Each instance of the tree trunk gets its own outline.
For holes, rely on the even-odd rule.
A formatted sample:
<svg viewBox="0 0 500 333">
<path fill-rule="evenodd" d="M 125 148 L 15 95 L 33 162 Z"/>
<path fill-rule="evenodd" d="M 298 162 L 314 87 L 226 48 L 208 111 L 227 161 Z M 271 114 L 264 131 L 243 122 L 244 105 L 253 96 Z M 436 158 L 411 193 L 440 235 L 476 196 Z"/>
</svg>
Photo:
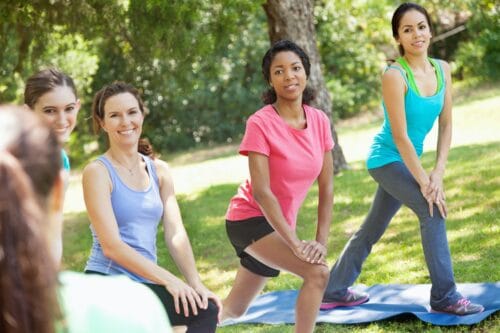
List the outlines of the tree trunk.
<svg viewBox="0 0 500 333">
<path fill-rule="evenodd" d="M 271 44 L 282 39 L 288 39 L 293 41 L 303 48 L 310 58 L 311 68 L 308 85 L 316 91 L 316 97 L 313 102 L 314 106 L 324 111 L 329 116 L 333 138 L 336 144 L 333 153 L 334 168 L 336 173 L 348 167 L 335 130 L 333 122 L 332 109 L 332 101 L 325 84 L 321 70 L 321 61 L 316 42 L 316 34 L 313 19 L 314 0 L 268 0 L 263 6 L 267 17 L 269 33 Z"/>
</svg>

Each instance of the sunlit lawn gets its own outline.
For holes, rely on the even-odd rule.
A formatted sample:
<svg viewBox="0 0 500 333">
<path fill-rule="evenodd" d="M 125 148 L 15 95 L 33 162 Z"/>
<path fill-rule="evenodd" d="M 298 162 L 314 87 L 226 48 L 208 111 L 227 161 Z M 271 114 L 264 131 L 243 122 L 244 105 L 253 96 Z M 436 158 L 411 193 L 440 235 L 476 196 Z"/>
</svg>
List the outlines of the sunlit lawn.
<svg viewBox="0 0 500 333">
<path fill-rule="evenodd" d="M 451 150 L 445 181 L 449 208 L 448 235 L 457 282 L 500 282 L 500 228 L 498 224 L 500 213 L 500 141 L 486 143 L 455 147 Z M 183 218 L 194 249 L 198 268 L 206 284 L 222 297 L 228 294 L 238 264 L 238 260 L 227 238 L 224 225 L 224 216 L 229 199 L 235 192 L 238 184 L 230 183 L 213 186 L 197 192 L 179 196 Z M 418 221 L 408 209 L 403 208 L 394 219 L 380 242 L 375 245 L 357 282 L 368 285 L 384 283 L 430 283 L 421 248 Z M 334 218 L 329 241 L 329 263 L 333 263 L 351 234 L 358 228 L 369 208 L 376 185 L 366 171 L 362 162 L 351 163 L 352 169 L 341 173 L 335 179 L 335 197 Z M 398 318 L 362 325 L 343 325 L 321 324 L 317 326 L 317 332 L 422 332 L 500 332 L 500 320 L 497 313 L 476 326 L 440 327 L 429 325 L 411 317 Z M 79 271 L 83 269 L 91 244 L 86 213 L 66 214 L 64 241 L 64 268 Z M 313 187 L 299 215 L 298 232 L 301 238 L 312 238 L 314 234 L 317 196 L 317 188 Z M 293 332 L 293 327 L 289 325 L 238 325 L 220 328 L 219 332 Z M 300 279 L 285 273 L 269 281 L 265 291 L 300 288 Z M 168 269 L 179 274 L 169 256 L 160 233 L 158 238 L 159 262 Z M 427 168 L 431 167 L 435 154 L 431 152 L 424 155 L 423 161 Z M 490 122 L 487 130 L 492 132 L 495 125 L 498 132 L 498 122 Z M 475 119 L 488 125 L 488 119 Z"/>
<path fill-rule="evenodd" d="M 451 150 L 446 181 L 450 214 L 447 225 L 457 282 L 489 282 L 500 281 L 500 228 L 498 224 L 500 189 L 500 148 L 498 143 L 455 148 Z M 225 233 L 224 215 L 229 198 L 234 194 L 237 184 L 227 184 L 213 187 L 192 195 L 179 197 L 186 227 L 193 245 L 198 267 L 207 285 L 222 296 L 227 294 L 233 280 L 238 261 Z M 408 209 L 404 208 L 393 221 L 382 239 L 374 248 L 357 282 L 369 285 L 380 283 L 429 283 L 421 248 L 418 223 Z M 360 163 L 354 169 L 338 175 L 335 180 L 336 190 L 334 220 L 329 241 L 329 262 L 333 262 L 349 237 L 360 224 L 369 207 L 376 186 Z M 86 214 L 70 215 L 66 223 L 64 256 L 65 268 L 82 271 L 91 243 Z M 335 329 L 356 330 L 423 331 L 436 332 L 435 327 L 425 325 L 414 318 L 403 321 L 385 321 L 368 325 L 341 326 L 336 324 Z M 316 186 L 308 197 L 299 215 L 298 230 L 301 237 L 310 238 L 314 235 L 317 192 Z M 283 274 L 268 283 L 265 291 L 299 288 L 301 280 L 289 274 Z M 220 332 L 282 332 L 291 328 L 287 326 L 240 326 L 220 328 Z M 170 270 L 177 272 L 166 250 L 161 236 L 158 237 L 160 263 Z M 500 320 L 497 314 L 474 328 L 479 332 L 500 329 Z M 429 166 L 433 159 L 432 153 L 424 156 L 425 165 Z M 332 330 L 332 325 L 319 325 L 318 332 Z M 444 331 L 455 331 L 461 328 L 439 328 Z"/>
</svg>

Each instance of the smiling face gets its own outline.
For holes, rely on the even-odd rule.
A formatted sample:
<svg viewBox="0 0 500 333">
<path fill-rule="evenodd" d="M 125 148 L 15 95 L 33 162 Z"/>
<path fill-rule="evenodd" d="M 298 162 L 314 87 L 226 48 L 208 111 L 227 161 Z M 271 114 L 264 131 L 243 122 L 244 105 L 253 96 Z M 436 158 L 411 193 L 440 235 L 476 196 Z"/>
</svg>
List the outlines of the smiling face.
<svg viewBox="0 0 500 333">
<path fill-rule="evenodd" d="M 395 40 L 400 43 L 404 50 L 405 54 L 407 53 L 417 55 L 424 53 L 426 53 L 430 44 L 431 34 L 429 23 L 425 15 L 417 10 L 409 10 L 401 18 L 398 29 L 398 35 Z"/>
<path fill-rule="evenodd" d="M 291 101 L 299 99 L 302 100 L 302 94 L 306 86 L 307 80 L 307 76 L 304 67 L 300 58 L 297 54 L 291 51 L 284 51 L 276 54 L 271 63 L 270 70 L 270 83 L 276 93 L 278 99 L 285 99 Z"/>
<path fill-rule="evenodd" d="M 104 116 L 100 123 L 103 130 L 108 134 L 110 145 L 118 144 L 121 145 L 137 145 L 141 134 L 144 117 L 140 109 L 138 101 L 132 93 L 124 92 L 112 96 L 106 99 L 104 106 Z"/>
<path fill-rule="evenodd" d="M 72 89 L 67 86 L 57 86 L 39 97 L 33 107 L 33 109 L 36 113 L 41 115 L 44 120 L 51 126 L 57 135 L 60 142 L 63 143 L 67 141 L 76 124 L 77 114 L 80 108 L 80 102 L 76 97 Z"/>
</svg>

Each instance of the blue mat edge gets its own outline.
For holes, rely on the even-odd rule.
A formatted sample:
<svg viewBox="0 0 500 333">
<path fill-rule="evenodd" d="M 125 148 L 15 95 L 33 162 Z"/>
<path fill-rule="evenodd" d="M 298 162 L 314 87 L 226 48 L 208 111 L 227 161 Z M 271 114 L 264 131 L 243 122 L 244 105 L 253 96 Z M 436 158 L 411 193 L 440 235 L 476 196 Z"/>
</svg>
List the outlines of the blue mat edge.
<svg viewBox="0 0 500 333">
<path fill-rule="evenodd" d="M 372 315 L 369 321 L 358 318 L 351 320 L 340 319 L 336 322 L 333 316 L 327 320 L 322 317 L 331 315 L 331 313 L 340 309 L 335 309 L 324 311 L 318 313 L 317 323 L 344 324 L 348 325 L 363 324 L 384 320 L 404 315 L 411 315 L 419 319 L 424 322 L 437 326 L 469 326 L 478 324 L 499 310 L 498 302 L 495 299 L 494 304 L 490 304 L 482 313 L 472 315 L 464 316 L 448 315 L 440 313 L 432 313 L 427 311 L 404 311 L 388 313 L 384 312 Z M 223 322 L 219 326 L 226 326 L 242 324 L 260 324 L 275 325 L 294 324 L 294 320 L 284 319 L 277 320 L 260 318 L 242 320 L 239 318 Z M 277 290 L 260 295 L 259 297 L 276 293 L 297 293 L 297 290 Z M 391 286 L 391 284 L 387 285 L 376 285 L 371 286 L 361 285 L 357 285 L 356 288 L 367 289 L 379 286 Z M 347 311 L 363 308 L 364 305 L 356 307 L 346 307 L 341 309 Z M 500 282 L 485 282 L 481 284 L 489 284 L 499 288 Z M 439 318 L 429 319 L 435 316 L 439 316 Z M 491 309 L 491 305 L 497 308 Z M 466 283 L 469 284 L 476 284 L 474 283 Z"/>
<path fill-rule="evenodd" d="M 448 318 L 451 319 L 446 323 L 441 323 L 437 324 L 425 318 L 436 314 L 430 313 L 418 313 L 404 311 L 396 313 L 396 311 L 390 315 L 386 315 L 374 320 L 362 321 L 358 320 L 354 322 L 335 322 L 334 320 L 326 321 L 320 319 L 319 317 L 316 323 L 320 323 L 342 325 L 348 325 L 365 324 L 389 319 L 403 315 L 411 315 L 427 323 L 437 326 L 461 326 L 459 325 L 467 326 L 479 324 L 479 323 L 500 309 L 495 309 L 493 310 L 486 310 L 479 314 L 469 315 L 471 319 L 474 316 L 475 322 L 467 323 L 463 322 L 464 317 L 450 315 Z M 262 320 L 254 320 L 250 319 L 243 322 L 239 322 L 236 320 L 232 320 L 218 325 L 221 327 L 236 325 L 253 324 L 280 325 L 295 324 L 295 321 L 284 321 Z M 477 322 L 477 317 L 481 318 Z M 328 314 L 328 311 L 324 312 Z"/>
</svg>

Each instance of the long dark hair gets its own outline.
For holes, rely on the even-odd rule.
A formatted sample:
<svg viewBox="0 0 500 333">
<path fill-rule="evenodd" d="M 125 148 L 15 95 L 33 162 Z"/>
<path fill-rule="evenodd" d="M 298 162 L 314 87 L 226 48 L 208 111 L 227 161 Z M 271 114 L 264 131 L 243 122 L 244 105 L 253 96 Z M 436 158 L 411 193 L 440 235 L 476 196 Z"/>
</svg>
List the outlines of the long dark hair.
<svg viewBox="0 0 500 333">
<path fill-rule="evenodd" d="M 429 15 L 425 8 L 417 4 L 411 2 L 407 2 L 402 4 L 396 9 L 394 13 L 391 21 L 393 37 L 395 38 L 399 37 L 398 31 L 400 24 L 400 22 L 405 13 L 411 10 L 415 10 L 421 13 L 426 17 L 427 23 L 431 32 L 433 31 L 431 20 Z M 404 55 L 404 48 L 399 44 L 398 48 L 400 55 Z"/>
<path fill-rule="evenodd" d="M 56 319 L 61 319 L 61 312 L 57 300 L 57 268 L 47 244 L 47 220 L 45 212 L 48 197 L 59 175 L 61 165 L 60 148 L 57 137 L 39 118 L 19 107 L 10 107 L 2 106 L 0 110 L 0 260 L 0 331 L 7 333 L 36 332 L 54 333 Z"/>
<path fill-rule="evenodd" d="M 105 112 L 104 111 L 104 107 L 107 100 L 111 97 L 121 93 L 129 93 L 135 97 L 138 103 L 140 111 L 144 115 L 146 110 L 139 91 L 133 85 L 120 81 L 115 82 L 105 86 L 94 95 L 92 106 L 92 116 L 94 133 L 97 134 L 101 131 L 101 123 L 104 119 Z M 156 157 L 151 144 L 147 138 L 142 138 L 139 140 L 138 151 L 141 153 L 152 158 Z"/>
<path fill-rule="evenodd" d="M 274 43 L 271 47 L 265 54 L 262 61 L 262 73 L 267 85 L 270 81 L 270 66 L 275 57 L 278 53 L 290 51 L 295 53 L 300 58 L 305 70 L 307 79 L 309 77 L 310 73 L 311 64 L 308 56 L 302 48 L 301 48 L 295 43 L 289 40 L 281 40 Z M 269 87 L 262 95 L 261 99 L 266 104 L 271 104 L 277 101 L 276 93 L 273 87 Z M 302 98 L 302 103 L 309 104 L 315 97 L 315 93 L 313 89 L 306 85 Z"/>
<path fill-rule="evenodd" d="M 24 102 L 29 108 L 33 109 L 35 104 L 41 96 L 59 86 L 68 86 L 77 98 L 77 91 L 72 78 L 56 68 L 49 68 L 40 71 L 29 77 L 26 83 L 24 94 Z"/>
</svg>

